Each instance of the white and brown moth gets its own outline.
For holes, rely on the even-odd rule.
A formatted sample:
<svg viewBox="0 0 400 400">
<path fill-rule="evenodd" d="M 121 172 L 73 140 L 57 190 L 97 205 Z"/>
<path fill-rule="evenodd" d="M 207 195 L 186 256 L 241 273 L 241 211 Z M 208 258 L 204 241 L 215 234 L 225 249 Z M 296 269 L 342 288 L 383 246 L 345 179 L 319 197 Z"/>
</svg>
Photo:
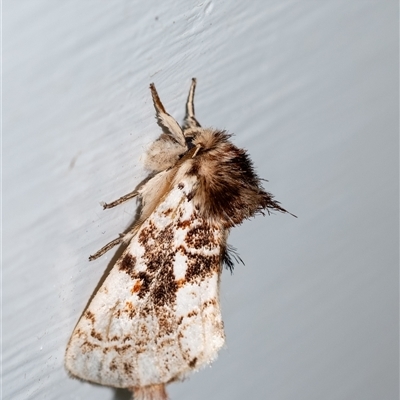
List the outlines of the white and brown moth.
<svg viewBox="0 0 400 400">
<path fill-rule="evenodd" d="M 132 230 L 105 246 L 89 259 L 95 259 L 122 241 L 129 244 L 82 315 L 72 334 L 66 351 L 65 362 L 66 368 L 74 377 L 104 385 L 130 389 L 134 394 L 134 399 L 159 400 L 167 399 L 165 384 L 184 378 L 190 373 L 212 362 L 225 341 L 219 302 L 219 282 L 223 264 L 232 267 L 227 240 L 230 229 L 258 213 L 273 210 L 287 213 L 263 188 L 246 152 L 231 143 L 229 134 L 223 131 L 201 127 L 195 117 L 193 102 L 196 82 L 193 78 L 186 105 L 186 114 L 182 128 L 165 110 L 154 85 L 150 85 L 158 124 L 164 133 L 148 148 L 146 165 L 153 173 L 137 190 L 109 204 L 104 204 L 104 208 L 111 208 L 137 195 L 141 200 L 140 214 Z"/>
</svg>

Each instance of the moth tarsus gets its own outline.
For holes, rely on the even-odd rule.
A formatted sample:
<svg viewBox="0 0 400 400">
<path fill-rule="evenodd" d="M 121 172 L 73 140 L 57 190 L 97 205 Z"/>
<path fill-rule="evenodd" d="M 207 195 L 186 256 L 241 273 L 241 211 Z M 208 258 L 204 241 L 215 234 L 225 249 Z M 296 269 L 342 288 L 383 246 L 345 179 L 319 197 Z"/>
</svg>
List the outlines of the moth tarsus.
<svg viewBox="0 0 400 400">
<path fill-rule="evenodd" d="M 130 233 L 124 234 L 120 233 L 118 238 L 115 239 L 110 242 L 104 246 L 94 254 L 90 256 L 89 257 L 89 261 L 92 261 L 100 257 L 108 251 L 112 249 L 114 247 L 123 242 L 128 240 L 128 237 L 130 240 L 131 235 Z"/>
<path fill-rule="evenodd" d="M 116 200 L 109 203 L 106 203 L 104 202 L 100 204 L 102 205 L 104 210 L 107 209 L 112 208 L 122 203 L 139 195 L 140 194 L 136 191 L 132 191 L 134 192 L 128 193 L 129 194 L 123 196 Z"/>
<path fill-rule="evenodd" d="M 219 303 L 219 283 L 223 263 L 232 270 L 234 260 L 243 262 L 227 242 L 230 229 L 258 213 L 276 211 L 287 213 L 273 197 L 264 190 L 247 153 L 233 144 L 225 131 L 201 127 L 195 117 L 194 100 L 196 81 L 193 77 L 187 100 L 183 128 L 166 111 L 153 84 L 150 85 L 157 121 L 163 133 L 148 149 L 145 164 L 152 174 L 138 189 L 110 203 L 103 204 L 105 210 L 137 196 L 141 199 L 140 214 L 133 228 L 106 245 L 89 258 L 95 259 L 122 242 L 129 243 L 86 309 L 73 332 L 66 351 L 65 364 L 70 374 L 81 379 L 109 386 L 127 388 L 134 392 L 136 400 L 166 400 L 165 384 L 183 378 L 214 360 L 225 339 Z"/>
</svg>

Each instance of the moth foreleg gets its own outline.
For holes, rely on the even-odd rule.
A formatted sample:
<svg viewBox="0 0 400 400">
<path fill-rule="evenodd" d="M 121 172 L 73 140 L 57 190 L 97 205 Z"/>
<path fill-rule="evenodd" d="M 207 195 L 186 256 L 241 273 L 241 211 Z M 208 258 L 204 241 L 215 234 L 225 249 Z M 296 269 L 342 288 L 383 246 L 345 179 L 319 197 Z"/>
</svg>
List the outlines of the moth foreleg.
<svg viewBox="0 0 400 400">
<path fill-rule="evenodd" d="M 115 239 L 104 246 L 94 254 L 89 256 L 89 261 L 92 261 L 98 258 L 111 249 L 115 246 L 119 244 L 123 241 L 123 234 L 120 234 L 119 238 Z"/>
<path fill-rule="evenodd" d="M 130 193 L 129 193 L 110 203 L 102 203 L 103 209 L 107 209 L 112 208 L 126 201 L 139 195 L 139 192 L 135 191 L 134 191 Z"/>
<path fill-rule="evenodd" d="M 135 235 L 136 231 L 136 227 L 135 227 L 127 233 L 123 233 L 119 234 L 119 237 L 113 240 L 104 246 L 94 254 L 90 256 L 89 257 L 89 261 L 92 261 L 98 258 L 117 245 L 123 242 L 128 242 Z"/>
</svg>

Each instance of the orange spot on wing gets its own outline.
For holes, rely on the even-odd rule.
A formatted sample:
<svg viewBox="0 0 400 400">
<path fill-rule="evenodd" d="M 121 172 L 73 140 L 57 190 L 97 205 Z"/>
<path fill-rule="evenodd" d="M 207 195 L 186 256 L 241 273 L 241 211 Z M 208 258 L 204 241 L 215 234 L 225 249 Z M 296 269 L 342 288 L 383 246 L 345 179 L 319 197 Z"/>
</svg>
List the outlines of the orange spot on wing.
<svg viewBox="0 0 400 400">
<path fill-rule="evenodd" d="M 142 286 L 142 284 L 140 280 L 138 280 L 132 288 L 131 291 L 132 294 L 137 293 L 139 292 Z"/>
<path fill-rule="evenodd" d="M 184 278 L 177 280 L 176 283 L 178 287 L 179 288 L 185 285 L 186 283 L 186 279 Z"/>
</svg>

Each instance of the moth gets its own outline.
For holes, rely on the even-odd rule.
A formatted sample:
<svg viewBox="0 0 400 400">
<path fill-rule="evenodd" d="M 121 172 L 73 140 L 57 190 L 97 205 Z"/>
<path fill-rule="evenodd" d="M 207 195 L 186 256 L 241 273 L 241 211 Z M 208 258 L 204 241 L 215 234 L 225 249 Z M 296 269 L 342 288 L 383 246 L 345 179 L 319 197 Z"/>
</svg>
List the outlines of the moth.
<svg viewBox="0 0 400 400">
<path fill-rule="evenodd" d="M 166 112 L 153 83 L 150 87 L 158 124 L 162 130 L 160 137 L 148 148 L 145 164 L 152 174 L 137 189 L 113 202 L 104 204 L 104 208 L 111 208 L 137 196 L 141 199 L 140 213 L 132 229 L 105 246 L 89 258 L 96 259 L 114 246 L 124 242 L 127 247 L 83 313 L 73 332 L 66 350 L 65 365 L 72 376 L 99 384 L 132 390 L 135 400 L 167 400 L 165 384 L 185 378 L 190 373 L 211 363 L 224 343 L 225 338 L 219 303 L 219 288 L 221 271 L 224 264 L 231 268 L 233 263 L 227 240 L 230 229 L 256 214 L 271 211 L 287 212 L 262 186 L 246 151 L 237 147 L 230 141 L 231 135 L 221 130 L 201 127 L 195 116 L 194 101 L 196 81 L 193 77 L 186 105 L 186 113 L 182 127 Z"/>
</svg>

